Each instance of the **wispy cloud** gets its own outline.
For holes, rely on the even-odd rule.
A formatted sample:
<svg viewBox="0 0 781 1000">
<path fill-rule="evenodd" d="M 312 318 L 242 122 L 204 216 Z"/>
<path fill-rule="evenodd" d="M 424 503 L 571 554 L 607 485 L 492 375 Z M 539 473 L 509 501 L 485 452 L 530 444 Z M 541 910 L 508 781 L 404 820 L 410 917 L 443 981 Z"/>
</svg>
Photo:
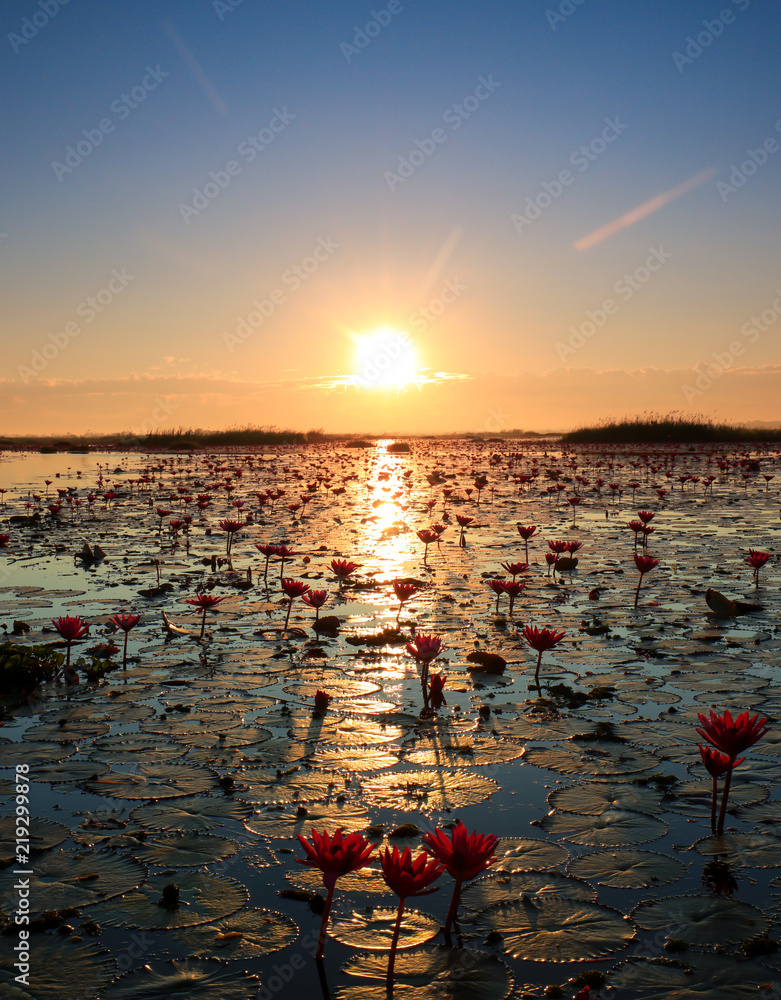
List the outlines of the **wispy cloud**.
<svg viewBox="0 0 781 1000">
<path fill-rule="evenodd" d="M 702 171 L 673 188 L 654 197 L 575 242 L 574 246 L 578 251 L 588 249 L 624 229 L 629 227 L 711 179 L 716 173 L 715 167 Z"/>
</svg>

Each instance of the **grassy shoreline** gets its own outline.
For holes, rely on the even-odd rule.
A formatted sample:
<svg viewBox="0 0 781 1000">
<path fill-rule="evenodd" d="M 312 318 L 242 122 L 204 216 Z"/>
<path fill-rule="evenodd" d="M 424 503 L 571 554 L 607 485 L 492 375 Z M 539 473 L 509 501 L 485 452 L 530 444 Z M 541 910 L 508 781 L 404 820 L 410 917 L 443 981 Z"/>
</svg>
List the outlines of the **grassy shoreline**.
<svg viewBox="0 0 781 1000">
<path fill-rule="evenodd" d="M 187 451 L 205 448 L 301 445 L 323 443 L 354 447 L 367 447 L 384 438 L 436 440 L 469 439 L 484 443 L 547 438 L 565 444 L 620 444 L 771 443 L 781 441 L 781 427 L 751 427 L 711 421 L 701 417 L 683 417 L 675 414 L 653 415 L 605 420 L 595 425 L 581 427 L 565 433 L 528 431 L 519 429 L 497 432 L 489 436 L 475 432 L 432 435 L 394 434 L 325 433 L 322 429 L 311 429 L 305 432 L 271 426 L 246 426 L 221 429 L 179 428 L 138 436 L 128 432 L 97 435 L 33 435 L 0 437 L 0 450 L 35 450 L 47 452 L 83 452 L 103 450 Z"/>
</svg>

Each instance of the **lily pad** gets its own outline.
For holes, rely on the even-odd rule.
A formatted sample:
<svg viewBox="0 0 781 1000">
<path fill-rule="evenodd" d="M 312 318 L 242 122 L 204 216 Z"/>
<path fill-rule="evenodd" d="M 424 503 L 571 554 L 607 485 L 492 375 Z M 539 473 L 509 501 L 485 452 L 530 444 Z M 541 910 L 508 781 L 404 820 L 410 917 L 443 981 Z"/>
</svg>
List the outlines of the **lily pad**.
<svg viewBox="0 0 781 1000">
<path fill-rule="evenodd" d="M 406 811 L 413 810 L 424 812 L 461 808 L 482 802 L 498 789 L 498 784 L 493 780 L 467 772 L 459 771 L 417 771 L 389 772 L 364 779 L 363 788 L 367 801 L 372 805 Z"/>
<path fill-rule="evenodd" d="M 329 925 L 328 935 L 343 944 L 354 948 L 383 951 L 389 951 L 397 915 L 396 907 L 367 907 L 358 911 L 353 911 L 349 916 L 333 917 Z M 432 916 L 413 909 L 405 908 L 398 943 L 398 949 L 412 948 L 430 941 L 440 932 L 440 922 Z"/>
<path fill-rule="evenodd" d="M 667 824 L 653 816 L 628 810 L 616 809 L 606 809 L 596 816 L 586 816 L 573 813 L 555 813 L 547 815 L 541 822 L 541 827 L 553 835 L 584 846 L 597 845 L 607 847 L 632 845 L 657 839 L 665 835 L 668 830 Z"/>
<path fill-rule="evenodd" d="M 91 779 L 84 782 L 84 787 L 92 792 L 113 797 L 133 800 L 138 799 L 169 799 L 205 792 L 215 785 L 216 777 L 213 771 L 191 765 L 163 763 L 163 764 L 139 765 L 139 774 L 128 772 L 110 771 L 96 779 Z"/>
<path fill-rule="evenodd" d="M 586 815 L 597 815 L 607 810 L 630 810 L 656 814 L 661 808 L 661 794 L 654 790 L 625 783 L 613 784 L 598 782 L 591 782 L 557 789 L 549 795 L 548 800 L 551 807 L 559 810 Z"/>
<path fill-rule="evenodd" d="M 504 743 L 490 737 L 468 734 L 443 734 L 416 740 L 413 749 L 406 754 L 406 761 L 419 766 L 430 767 L 440 766 L 449 768 L 499 764 L 521 757 L 524 753 L 524 748 L 516 744 Z"/>
<path fill-rule="evenodd" d="M 205 832 L 214 829 L 216 821 L 235 820 L 242 821 L 251 814 L 251 807 L 243 801 L 227 796 L 200 795 L 179 799 L 175 802 L 152 803 L 138 807 L 131 812 L 131 818 L 140 825 L 154 829 L 172 832 Z"/>
<path fill-rule="evenodd" d="M 640 928 L 650 931 L 664 931 L 669 938 L 681 939 L 692 945 L 708 945 L 736 943 L 756 937 L 764 933 L 769 926 L 769 920 L 759 909 L 742 901 L 714 895 L 703 896 L 683 895 L 642 903 L 637 906 L 632 913 L 632 917 Z"/>
<path fill-rule="evenodd" d="M 564 863 L 570 856 L 569 852 L 561 846 L 542 839 L 501 837 L 498 841 L 495 854 L 497 860 L 491 872 L 523 872 L 548 870 Z"/>
<path fill-rule="evenodd" d="M 295 940 L 298 934 L 297 925 L 286 915 L 265 909 L 249 909 L 240 911 L 215 923 L 186 929 L 179 937 L 179 943 L 184 946 L 189 954 L 196 958 L 212 958 L 222 960 L 249 959 L 273 953 L 282 949 Z"/>
<path fill-rule="evenodd" d="M 565 774 L 579 774 L 591 776 L 616 777 L 620 775 L 634 775 L 639 772 L 655 769 L 660 762 L 652 755 L 643 751 L 625 748 L 621 751 L 612 752 L 598 747 L 594 744 L 588 748 L 573 745 L 565 747 L 536 747 L 527 749 L 525 757 L 526 763 Z"/>
<path fill-rule="evenodd" d="M 198 833 L 171 833 L 158 837 L 145 839 L 142 845 L 134 851 L 135 857 L 149 865 L 169 868 L 203 866 L 230 857 L 238 851 L 239 845 L 234 841 L 220 836 Z"/>
<path fill-rule="evenodd" d="M 781 866 L 781 839 L 769 833 L 729 833 L 706 837 L 694 844 L 695 849 L 705 856 L 718 856 L 730 864 L 741 864 L 749 867 L 768 868 Z"/>
<path fill-rule="evenodd" d="M 273 839 L 290 839 L 300 834 L 310 839 L 312 830 L 342 828 L 345 833 L 361 831 L 369 825 L 369 819 L 364 808 L 356 801 L 341 803 L 317 804 L 258 812 L 245 822 L 246 830 L 263 837 Z"/>
<path fill-rule="evenodd" d="M 259 979 L 245 971 L 226 971 L 223 964 L 213 961 L 174 960 L 167 965 L 155 968 L 148 964 L 123 976 L 112 984 L 102 995 L 101 1000 L 170 1000 L 175 997 L 179 1000 L 245 1000 L 249 997 L 258 995 Z"/>
<path fill-rule="evenodd" d="M 139 886 L 147 877 L 147 867 L 130 858 L 110 852 L 90 851 L 83 853 L 72 850 L 60 850 L 36 859 L 30 881 L 30 898 L 34 912 L 71 907 L 82 907 L 114 897 Z"/>
<path fill-rule="evenodd" d="M 249 895 L 245 887 L 236 881 L 202 872 L 177 872 L 174 877 L 169 873 L 151 875 L 140 888 L 106 904 L 101 910 L 101 922 L 111 926 L 133 929 L 162 930 L 215 922 L 235 912 L 245 905 Z M 172 884 L 178 887 L 178 902 L 165 903 L 163 899 L 163 891 Z"/>
<path fill-rule="evenodd" d="M 701 780 L 678 783 L 665 798 L 664 804 L 667 809 L 687 815 L 701 817 L 710 817 L 712 797 L 712 779 L 706 778 Z M 729 807 L 730 811 L 738 807 L 763 801 L 769 797 L 769 788 L 750 782 L 742 781 L 738 779 L 730 786 Z M 723 783 L 719 782 L 719 803 Z"/>
<path fill-rule="evenodd" d="M 498 904 L 476 914 L 470 925 L 480 936 L 497 930 L 502 936 L 500 947 L 514 958 L 538 962 L 579 962 L 604 956 L 621 949 L 634 937 L 635 930 L 632 922 L 617 910 L 596 903 L 548 896 L 534 898 L 527 896 L 515 902 Z M 467 922 L 463 921 L 465 931 Z"/>
<path fill-rule="evenodd" d="M 570 861 L 567 869 L 570 874 L 587 881 L 614 888 L 647 888 L 651 886 L 668 884 L 681 878 L 685 873 L 685 866 L 679 861 L 667 855 L 650 851 L 628 849 L 616 851 L 600 851 L 579 856 Z"/>
<path fill-rule="evenodd" d="M 494 955 L 469 949 L 426 946 L 415 951 L 399 953 L 395 963 L 393 995 L 401 1000 L 430 1000 L 434 996 L 448 1000 L 506 1000 L 512 991 L 513 977 L 509 968 Z M 359 954 L 348 961 L 342 969 L 343 973 L 361 981 L 341 988 L 337 994 L 339 1000 L 375 1000 L 384 987 L 388 959 L 383 955 Z"/>
<path fill-rule="evenodd" d="M 69 828 L 63 824 L 51 820 L 32 818 L 29 825 L 20 825 L 17 829 L 25 831 L 25 836 L 29 836 L 29 845 L 30 851 L 42 851 L 47 850 L 63 842 L 70 834 Z M 7 862 L 14 858 L 16 854 L 17 821 L 15 816 L 1 816 L 0 821 L 0 862 Z"/>
<path fill-rule="evenodd" d="M 116 962 L 109 952 L 92 942 L 71 942 L 59 937 L 37 934 L 31 942 L 30 955 L 33 963 L 40 963 L 35 970 L 31 968 L 28 986 L 18 980 L 19 969 L 13 967 L 18 955 L 9 948 L 0 953 L 0 995 L 9 1000 L 84 1000 L 98 995 L 105 996 L 104 987 L 116 975 Z"/>
<path fill-rule="evenodd" d="M 595 901 L 598 894 L 590 885 L 578 878 L 569 877 L 555 870 L 540 872 L 496 873 L 469 883 L 464 889 L 461 897 L 463 905 L 468 909 L 479 910 L 498 903 L 514 902 L 524 895 L 535 897 L 547 895 L 562 896 L 573 899 Z"/>
<path fill-rule="evenodd" d="M 388 749 L 376 750 L 360 747 L 342 747 L 334 750 L 322 749 L 318 750 L 309 757 L 308 761 L 312 767 L 334 770 L 342 770 L 350 772 L 365 772 L 381 770 L 398 764 L 398 755 Z"/>
</svg>

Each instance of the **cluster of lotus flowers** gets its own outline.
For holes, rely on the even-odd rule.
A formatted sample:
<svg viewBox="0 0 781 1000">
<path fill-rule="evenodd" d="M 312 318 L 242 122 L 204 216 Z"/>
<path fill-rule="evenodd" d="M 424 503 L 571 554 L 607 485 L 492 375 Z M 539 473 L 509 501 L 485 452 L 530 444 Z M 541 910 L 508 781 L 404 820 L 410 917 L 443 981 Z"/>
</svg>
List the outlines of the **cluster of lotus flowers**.
<svg viewBox="0 0 781 1000">
<path fill-rule="evenodd" d="M 742 712 L 734 721 L 728 710 L 719 716 L 711 708 L 709 719 L 700 713 L 698 717 L 701 724 L 696 730 L 711 746 L 698 744 L 703 763 L 712 778 L 711 828 L 714 834 L 723 835 L 724 824 L 733 770 L 746 759 L 738 756 L 760 740 L 768 730 L 767 719 L 760 719 L 757 713 L 750 719 L 748 712 Z M 720 808 L 717 820 L 718 779 L 724 775 L 725 779 Z"/>
<path fill-rule="evenodd" d="M 392 983 L 395 958 L 406 900 L 437 891 L 432 885 L 446 870 L 456 882 L 444 927 L 445 938 L 449 940 L 450 931 L 456 919 L 463 883 L 473 879 L 493 864 L 498 839 L 495 835 L 469 834 L 463 822 L 457 821 L 449 835 L 441 828 L 423 835 L 424 850 L 414 857 L 409 847 L 400 852 L 397 846 L 380 851 L 378 856 L 383 879 L 390 890 L 395 893 L 399 900 L 391 944 L 387 975 L 388 985 Z M 329 917 L 337 881 L 342 876 L 366 867 L 377 847 L 359 833 L 345 834 L 340 827 L 331 836 L 326 829 L 320 834 L 313 828 L 311 841 L 299 834 L 298 838 L 307 856 L 296 861 L 320 870 L 327 897 L 319 934 L 316 960 L 322 960 Z"/>
</svg>

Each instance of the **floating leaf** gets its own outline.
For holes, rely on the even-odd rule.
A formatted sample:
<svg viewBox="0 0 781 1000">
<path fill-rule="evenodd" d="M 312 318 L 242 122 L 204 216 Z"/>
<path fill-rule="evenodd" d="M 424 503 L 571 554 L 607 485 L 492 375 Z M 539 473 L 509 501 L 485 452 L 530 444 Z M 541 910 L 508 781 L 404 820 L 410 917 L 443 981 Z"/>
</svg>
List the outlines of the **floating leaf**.
<svg viewBox="0 0 781 1000">
<path fill-rule="evenodd" d="M 651 931 L 664 931 L 669 938 L 681 939 L 692 945 L 710 945 L 741 942 L 763 934 L 769 926 L 769 920 L 759 909 L 742 901 L 714 895 L 703 896 L 683 895 L 639 904 L 632 913 L 632 917 L 640 928 Z"/>
<path fill-rule="evenodd" d="M 631 845 L 646 842 L 660 838 L 668 831 L 667 825 L 654 817 L 643 813 L 617 809 L 607 809 L 595 816 L 586 816 L 573 813 L 555 813 L 547 815 L 540 824 L 543 829 L 557 837 L 561 837 L 574 843 L 586 846 L 598 845 L 607 847 Z"/>
<path fill-rule="evenodd" d="M 517 759 L 523 755 L 525 748 L 508 743 L 503 743 L 490 737 L 468 734 L 443 734 L 416 740 L 413 749 L 406 754 L 406 761 L 419 766 L 463 767 L 498 764 Z"/>
<path fill-rule="evenodd" d="M 768 970 L 718 955 L 694 955 L 688 951 L 683 954 L 684 961 L 655 960 L 638 957 L 629 958 L 610 973 L 608 982 L 617 997 L 627 994 L 634 1000 L 734 1000 L 761 1000 L 762 995 L 757 986 L 768 981 Z"/>
<path fill-rule="evenodd" d="M 615 888 L 647 888 L 653 885 L 664 885 L 680 879 L 685 874 L 685 866 L 678 860 L 657 852 L 630 849 L 617 851 L 601 851 L 580 856 L 570 861 L 567 869 L 570 874 L 590 882 Z"/>
<path fill-rule="evenodd" d="M 397 913 L 396 907 L 367 907 L 359 911 L 353 911 L 350 916 L 333 917 L 329 925 L 329 936 L 343 944 L 356 948 L 389 952 Z M 398 944 L 399 949 L 412 948 L 431 940 L 437 935 L 440 929 L 440 921 L 431 916 L 413 909 L 404 909 Z"/>
<path fill-rule="evenodd" d="M 516 902 L 496 905 L 480 912 L 468 921 L 469 927 L 481 935 L 497 931 L 503 936 L 498 946 L 518 960 L 542 962 L 578 962 L 603 956 L 620 949 L 634 937 L 635 930 L 631 922 L 617 910 L 595 903 L 548 896 L 533 898 L 528 896 Z M 467 927 L 467 921 L 463 920 L 463 930 Z"/>
<path fill-rule="evenodd" d="M 244 802 L 229 796 L 222 797 L 205 795 L 178 799 L 176 802 L 153 803 L 138 807 L 131 812 L 131 818 L 140 825 L 160 830 L 183 832 L 209 831 L 213 829 L 216 821 L 231 820 L 243 821 L 252 812 L 251 807 Z"/>
<path fill-rule="evenodd" d="M 781 838 L 765 832 L 760 833 L 730 833 L 706 837 L 694 844 L 695 849 L 705 856 L 718 856 L 728 863 L 745 865 L 749 867 L 768 868 L 781 866 Z"/>
<path fill-rule="evenodd" d="M 96 779 L 84 782 L 85 789 L 95 793 L 123 799 L 170 799 L 204 792 L 214 786 L 216 777 L 213 771 L 192 765 L 166 764 L 139 765 L 140 774 L 129 772 L 110 771 Z"/>
<path fill-rule="evenodd" d="M 225 971 L 223 964 L 213 961 L 174 960 L 157 970 L 148 965 L 127 974 L 116 981 L 102 994 L 101 1000 L 170 1000 L 174 996 L 180 1000 L 243 1000 L 258 995 L 259 979 L 245 971 Z"/>
<path fill-rule="evenodd" d="M 712 779 L 706 778 L 696 781 L 690 781 L 676 784 L 665 798 L 664 805 L 669 810 L 686 815 L 709 818 L 711 814 L 712 792 Z M 768 798 L 769 789 L 761 785 L 738 780 L 731 785 L 729 800 L 730 810 L 748 804 L 760 802 Z"/>
<path fill-rule="evenodd" d="M 653 755 L 634 749 L 626 749 L 621 752 L 613 752 L 593 746 L 587 749 L 574 745 L 565 747 L 538 747 L 526 749 L 525 762 L 564 774 L 581 774 L 589 776 L 609 776 L 630 775 L 635 776 L 637 772 L 648 771 L 658 767 L 659 762 Z"/>
<path fill-rule="evenodd" d="M 338 888 L 340 893 L 380 893 L 387 894 L 389 890 L 381 870 L 376 868 L 367 867 L 339 877 Z M 318 870 L 302 865 L 293 870 L 286 872 L 286 877 L 289 882 L 310 892 L 323 892 L 323 886 L 322 873 Z"/>
<path fill-rule="evenodd" d="M 325 804 L 312 804 L 308 806 L 288 807 L 281 811 L 275 809 L 254 814 L 245 824 L 246 829 L 260 836 L 273 839 L 290 839 L 300 834 L 311 839 L 311 830 L 342 828 L 345 833 L 361 831 L 369 825 L 369 818 L 362 806 L 354 801 L 350 802 Z"/>
<path fill-rule="evenodd" d="M 552 792 L 548 798 L 550 806 L 559 810 L 587 815 L 597 815 L 608 809 L 647 812 L 653 814 L 660 810 L 661 802 L 661 794 L 651 788 L 645 788 L 626 783 L 614 784 L 592 782 L 559 788 Z"/>
<path fill-rule="evenodd" d="M 565 848 L 546 840 L 526 838 L 509 838 L 503 837 L 498 840 L 495 855 L 497 860 L 491 871 L 497 872 L 543 871 L 562 864 L 571 856 Z"/>
<path fill-rule="evenodd" d="M 414 810 L 425 812 L 461 808 L 484 801 L 499 787 L 495 781 L 468 772 L 448 771 L 416 771 L 390 772 L 367 778 L 363 783 L 364 792 L 369 804 L 405 811 Z"/>
<path fill-rule="evenodd" d="M 211 958 L 223 960 L 248 959 L 273 953 L 282 949 L 295 940 L 298 934 L 297 925 L 286 915 L 265 909 L 249 909 L 240 911 L 215 923 L 189 928 L 180 935 L 178 941 L 194 958 Z"/>
<path fill-rule="evenodd" d="M 29 836 L 29 845 L 30 851 L 41 851 L 49 849 L 63 842 L 70 834 L 69 828 L 62 824 L 54 821 L 36 818 L 31 820 L 29 826 L 25 824 L 17 825 L 16 816 L 2 816 L 0 820 L 0 863 L 10 861 L 16 854 L 16 847 L 17 829 L 24 831 L 25 836 Z"/>
<path fill-rule="evenodd" d="M 418 950 L 400 953 L 395 962 L 393 995 L 404 1000 L 430 1000 L 434 996 L 443 1000 L 506 1000 L 513 988 L 513 977 L 509 968 L 495 956 L 469 949 L 427 946 Z M 365 982 L 354 983 L 340 989 L 337 995 L 341 1000 L 376 1000 L 385 983 L 388 959 L 385 955 L 360 954 L 347 961 L 341 972 Z"/>
<path fill-rule="evenodd" d="M 337 750 L 319 749 L 307 759 L 312 767 L 353 772 L 364 772 L 380 770 L 397 765 L 399 756 L 388 749 L 376 750 L 359 747 L 344 747 Z"/>
<path fill-rule="evenodd" d="M 36 858 L 30 882 L 30 898 L 34 912 L 71 907 L 82 907 L 119 895 L 139 886 L 147 877 L 147 867 L 130 858 L 108 852 L 90 851 L 83 853 L 71 850 L 61 850 Z"/>
<path fill-rule="evenodd" d="M 350 779 L 340 774 L 304 770 L 299 767 L 293 767 L 282 773 L 276 770 L 264 769 L 246 769 L 240 773 L 243 788 L 242 795 L 249 802 L 266 805 L 274 803 L 304 803 L 334 799 L 341 794 L 351 794 L 346 791 L 350 785 Z"/>
<path fill-rule="evenodd" d="M 28 985 L 18 979 L 21 971 L 13 966 L 18 954 L 9 948 L 0 951 L 0 995 L 9 1000 L 87 1000 L 98 995 L 105 996 L 104 987 L 116 975 L 116 962 L 109 952 L 92 942 L 70 942 L 58 936 L 36 934 L 30 942 L 31 966 Z"/>
<path fill-rule="evenodd" d="M 142 845 L 134 851 L 135 857 L 150 865 L 169 868 L 201 866 L 230 857 L 238 851 L 238 843 L 224 837 L 198 833 L 172 833 L 163 836 L 145 839 Z"/>
<path fill-rule="evenodd" d="M 532 896 L 545 895 L 562 896 L 573 899 L 594 901 L 597 897 L 596 891 L 589 885 L 580 879 L 566 876 L 556 870 L 539 872 L 496 873 L 469 883 L 464 889 L 461 897 L 463 905 L 468 909 L 477 910 L 502 902 L 510 902 L 515 901 L 525 894 Z"/>
<path fill-rule="evenodd" d="M 245 887 L 236 881 L 201 872 L 176 872 L 151 875 L 140 888 L 106 904 L 101 910 L 101 922 L 117 927 L 155 930 L 183 927 L 215 922 L 233 913 L 246 904 L 249 894 Z M 179 903 L 164 903 L 163 891 L 172 884 L 178 887 Z"/>
</svg>

